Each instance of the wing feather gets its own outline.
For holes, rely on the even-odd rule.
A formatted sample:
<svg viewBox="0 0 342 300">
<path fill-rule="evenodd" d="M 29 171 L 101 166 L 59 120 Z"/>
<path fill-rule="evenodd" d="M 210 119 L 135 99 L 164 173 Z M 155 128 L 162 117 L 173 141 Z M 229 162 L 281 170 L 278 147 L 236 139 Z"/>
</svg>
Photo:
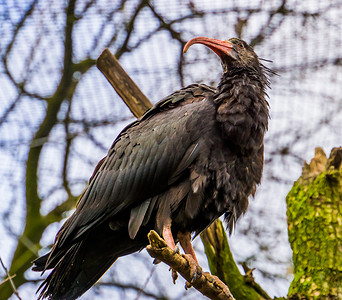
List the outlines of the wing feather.
<svg viewBox="0 0 342 300">
<path fill-rule="evenodd" d="M 150 205 L 151 200 L 150 198 L 148 199 L 138 206 L 132 209 L 131 210 L 128 228 L 129 235 L 131 239 L 134 239 L 143 221 L 147 211 Z"/>
<path fill-rule="evenodd" d="M 130 236 L 134 237 L 142 224 L 146 224 L 157 207 L 165 206 L 165 212 L 186 197 L 190 190 L 189 186 L 179 186 L 177 190 L 171 187 L 184 173 L 199 155 L 202 145 L 199 141 L 209 129 L 207 112 L 215 113 L 214 104 L 204 98 L 213 94 L 214 90 L 204 85 L 193 85 L 187 88 L 175 93 L 158 103 L 139 120 L 134 122 L 122 131 L 114 142 L 106 157 L 100 162 L 91 178 L 90 184 L 82 196 L 74 213 L 61 229 L 56 238 L 60 240 L 55 247 L 61 247 L 65 241 L 75 239 L 99 224 L 128 209 L 131 213 L 129 231 Z M 163 193 L 167 190 L 173 195 L 169 198 Z M 162 202 L 175 196 L 174 200 L 168 200 L 169 204 Z M 195 98 L 194 93 L 200 94 Z M 192 132 L 189 128 L 193 128 Z"/>
</svg>

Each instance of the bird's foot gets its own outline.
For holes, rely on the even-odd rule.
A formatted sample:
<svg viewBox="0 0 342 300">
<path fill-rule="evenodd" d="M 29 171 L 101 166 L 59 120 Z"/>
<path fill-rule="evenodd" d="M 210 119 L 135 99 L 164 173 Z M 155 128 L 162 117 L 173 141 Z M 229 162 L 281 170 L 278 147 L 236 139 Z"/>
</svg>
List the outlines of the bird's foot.
<svg viewBox="0 0 342 300">
<path fill-rule="evenodd" d="M 187 261 L 189 265 L 190 269 L 190 277 L 191 279 L 189 283 L 187 280 L 185 287 L 185 289 L 187 289 L 191 287 L 193 282 L 195 281 L 202 276 L 202 269 L 192 255 L 188 254 L 182 254 L 182 255 Z"/>
<path fill-rule="evenodd" d="M 228 299 L 234 299 L 232 296 L 230 291 L 227 285 L 220 280 L 217 276 L 213 275 L 211 275 L 208 271 L 208 273 L 204 275 L 217 289 L 221 291 L 221 293 L 228 296 Z M 210 278 L 211 280 L 208 279 Z"/>
<path fill-rule="evenodd" d="M 217 288 L 222 289 L 220 290 L 224 290 L 228 287 L 215 275 L 213 275 L 208 272 L 204 272 L 203 275 L 204 276 L 206 277 L 207 281 L 211 283 Z"/>
<path fill-rule="evenodd" d="M 178 275 L 177 271 L 173 269 L 170 267 L 169 271 L 171 271 L 172 279 L 173 279 L 173 283 L 176 284 L 176 280 L 178 279 Z"/>
<path fill-rule="evenodd" d="M 170 267 L 169 271 L 171 271 L 173 282 L 175 285 L 176 283 L 177 278 L 178 280 L 178 275 L 177 271 L 173 269 Z M 180 250 L 178 246 L 176 246 L 173 250 L 173 255 L 180 254 Z"/>
<path fill-rule="evenodd" d="M 190 284 L 187 280 L 185 284 L 185 290 L 187 290 L 191 288 L 192 287 L 191 282 Z"/>
<path fill-rule="evenodd" d="M 178 246 L 176 246 L 173 250 L 174 252 L 174 256 L 176 254 L 180 254 L 180 250 Z"/>
</svg>

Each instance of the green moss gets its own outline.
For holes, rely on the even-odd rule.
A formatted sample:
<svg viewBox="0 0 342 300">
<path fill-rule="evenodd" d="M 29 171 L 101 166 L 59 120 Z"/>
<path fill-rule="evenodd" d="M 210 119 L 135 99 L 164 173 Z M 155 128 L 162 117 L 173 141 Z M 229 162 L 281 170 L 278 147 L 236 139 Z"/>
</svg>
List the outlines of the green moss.
<svg viewBox="0 0 342 300">
<path fill-rule="evenodd" d="M 229 288 L 231 292 L 236 299 L 257 300 L 270 299 L 268 295 L 263 291 L 261 287 L 252 280 L 246 280 L 246 276 L 242 276 L 234 260 L 230 250 L 227 238 L 222 222 L 217 220 L 204 232 L 200 235 L 205 248 L 205 252 L 207 257 L 210 269 L 212 274 L 218 276 Z"/>
<path fill-rule="evenodd" d="M 289 290 L 289 296 L 293 299 L 326 299 L 342 299 L 342 223 L 342 196 L 342 170 L 336 170 L 331 168 L 315 176 L 307 178 L 302 177 L 296 182 L 286 198 L 289 236 L 289 240 L 293 251 L 294 277 Z"/>
</svg>

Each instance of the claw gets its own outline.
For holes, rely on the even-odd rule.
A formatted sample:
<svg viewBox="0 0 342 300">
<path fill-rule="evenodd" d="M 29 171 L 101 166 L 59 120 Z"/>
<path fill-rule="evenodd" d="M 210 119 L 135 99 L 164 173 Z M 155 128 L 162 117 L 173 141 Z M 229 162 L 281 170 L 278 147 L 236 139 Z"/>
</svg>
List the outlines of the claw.
<svg viewBox="0 0 342 300">
<path fill-rule="evenodd" d="M 174 249 L 174 256 L 176 254 L 180 254 L 180 250 L 178 246 L 177 245 Z"/>
<path fill-rule="evenodd" d="M 186 259 L 189 265 L 190 269 L 190 275 L 191 279 L 189 284 L 191 288 L 191 284 L 195 282 L 196 280 L 202 276 L 202 269 L 197 263 L 191 255 L 187 254 L 186 254 L 181 255 Z"/>
<path fill-rule="evenodd" d="M 222 283 L 217 276 L 213 275 L 212 274 L 213 280 L 213 285 L 218 288 L 219 287 L 221 287 L 221 283 Z"/>
<path fill-rule="evenodd" d="M 193 286 L 187 281 L 186 280 L 185 286 L 185 290 L 187 290 L 191 288 Z"/>
<path fill-rule="evenodd" d="M 212 284 L 218 289 L 225 290 L 226 288 L 225 284 L 216 276 L 215 275 L 211 275 L 212 279 Z"/>
<path fill-rule="evenodd" d="M 204 271 L 203 276 L 205 276 L 209 282 L 214 284 L 215 280 L 215 279 L 209 272 L 205 272 Z"/>
<path fill-rule="evenodd" d="M 177 271 L 173 270 L 175 269 L 170 268 L 170 269 L 172 273 L 172 275 L 173 283 L 176 284 L 176 280 L 178 279 L 178 275 Z"/>
</svg>

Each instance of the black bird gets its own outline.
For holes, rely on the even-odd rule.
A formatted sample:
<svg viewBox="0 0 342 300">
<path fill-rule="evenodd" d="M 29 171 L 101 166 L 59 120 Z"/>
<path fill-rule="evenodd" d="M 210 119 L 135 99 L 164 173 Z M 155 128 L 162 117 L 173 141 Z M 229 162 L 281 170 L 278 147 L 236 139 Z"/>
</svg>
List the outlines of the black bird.
<svg viewBox="0 0 342 300">
<path fill-rule="evenodd" d="M 153 229 L 162 235 L 169 246 L 175 250 L 178 240 L 186 253 L 197 259 L 191 245 L 191 234 L 197 235 L 223 214 L 231 231 L 238 217 L 248 208 L 248 197 L 254 194 L 261 179 L 263 166 L 264 134 L 267 129 L 269 116 L 265 90 L 269 83 L 267 76 L 269 69 L 262 65 L 254 51 L 245 41 L 235 38 L 224 41 L 209 38 L 199 37 L 191 40 L 184 46 L 184 52 L 192 45 L 198 43 L 206 45 L 220 57 L 224 73 L 216 89 L 203 84 L 194 84 L 175 92 L 159 102 L 139 119 L 123 129 L 112 145 L 106 157 L 99 162 L 74 212 L 58 232 L 51 251 L 34 262 L 33 271 L 44 271 L 53 269 L 40 287 L 41 291 L 39 298 L 60 299 L 75 299 L 89 289 L 119 257 L 141 250 L 148 244 L 147 233 Z"/>
</svg>

